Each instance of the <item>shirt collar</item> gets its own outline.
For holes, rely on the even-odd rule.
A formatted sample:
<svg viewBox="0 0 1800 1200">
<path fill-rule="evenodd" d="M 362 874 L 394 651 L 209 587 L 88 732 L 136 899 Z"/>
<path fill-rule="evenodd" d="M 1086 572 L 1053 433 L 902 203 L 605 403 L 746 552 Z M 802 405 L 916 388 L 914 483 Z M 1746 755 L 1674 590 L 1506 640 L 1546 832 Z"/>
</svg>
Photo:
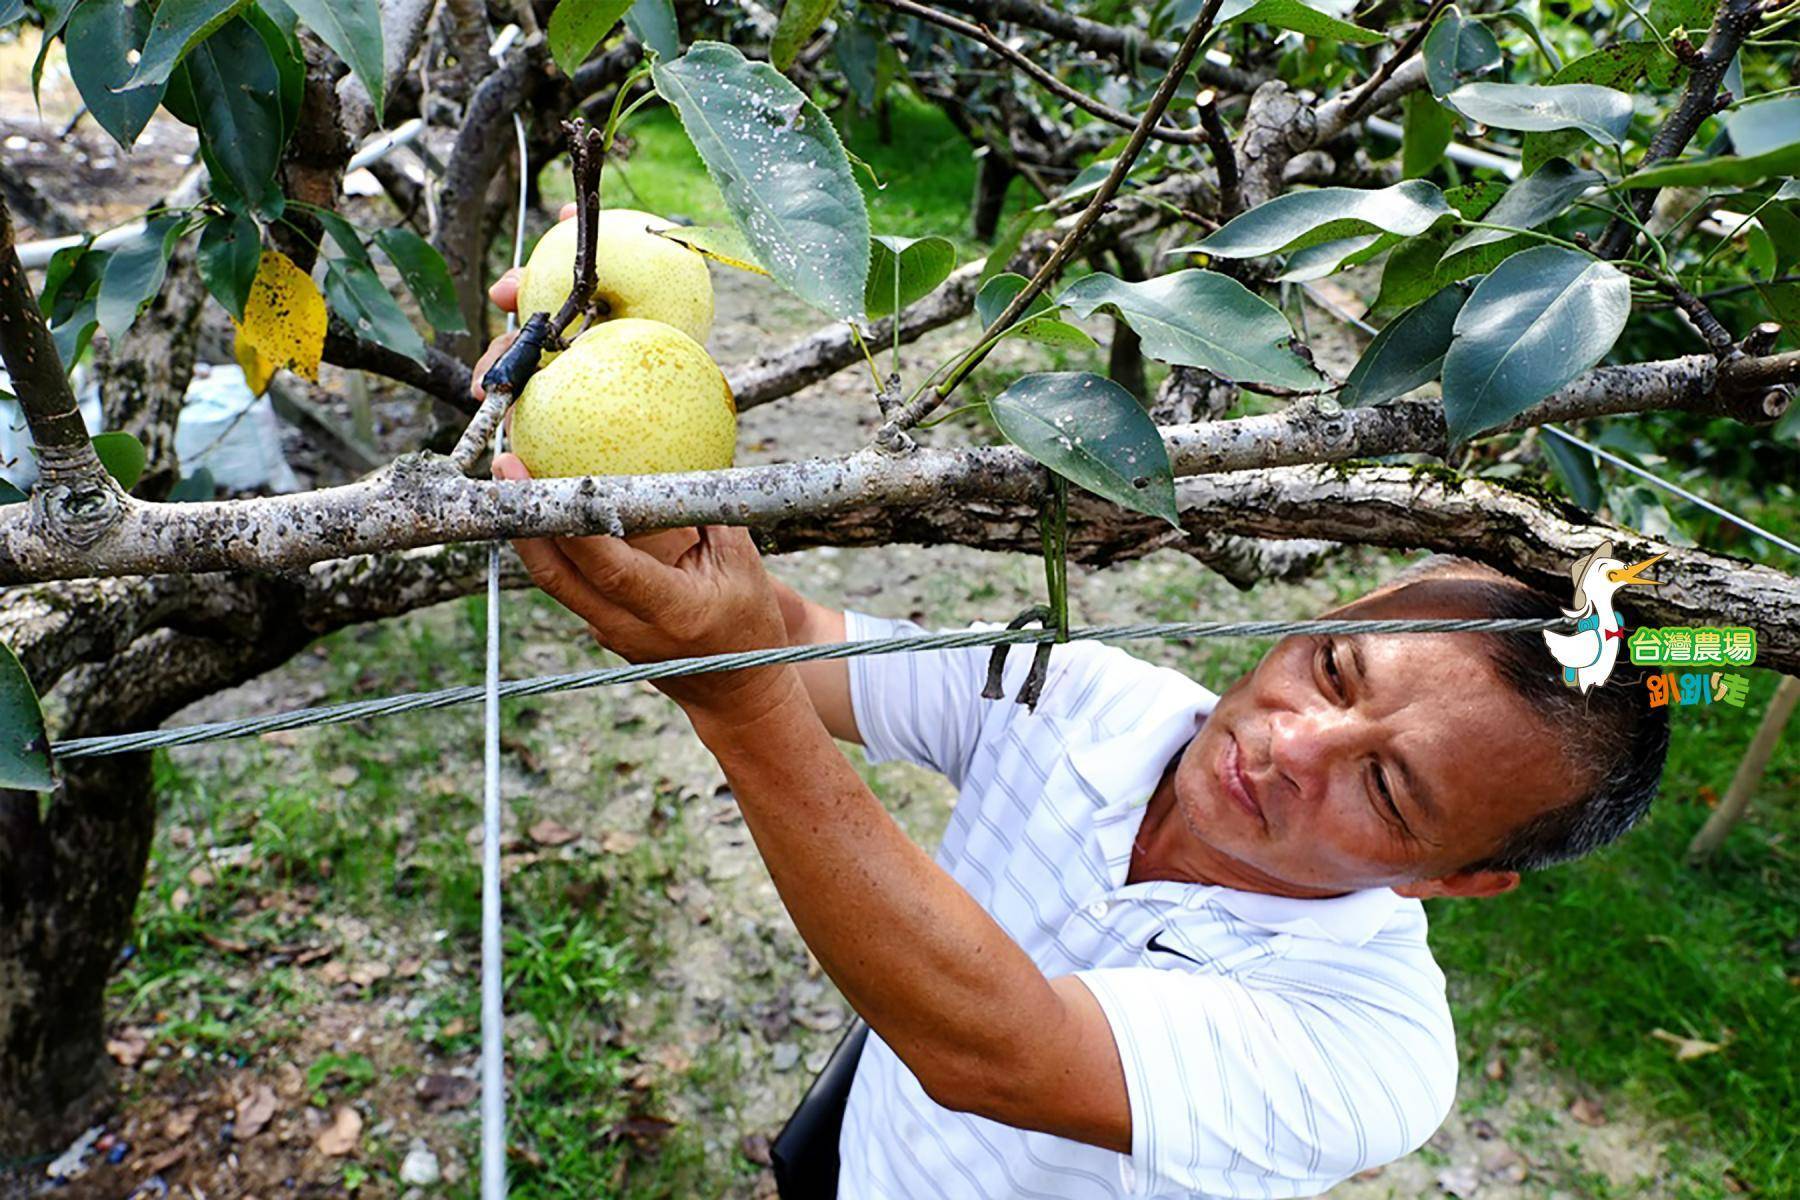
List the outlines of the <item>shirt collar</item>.
<svg viewBox="0 0 1800 1200">
<path fill-rule="evenodd" d="M 1096 738 L 1072 748 L 1067 756 L 1071 768 L 1104 803 L 1095 816 L 1095 830 L 1116 886 L 1123 883 L 1142 812 L 1170 760 L 1189 741 L 1219 700 L 1216 693 L 1177 675 L 1184 687 L 1173 687 L 1150 708 L 1142 722 L 1118 734 Z M 1244 922 L 1272 931 L 1360 946 L 1381 930 L 1404 899 L 1389 888 L 1368 889 L 1324 899 L 1299 899 L 1211 886 L 1177 884 L 1189 893 L 1185 901 L 1195 909 L 1213 901 Z"/>
</svg>

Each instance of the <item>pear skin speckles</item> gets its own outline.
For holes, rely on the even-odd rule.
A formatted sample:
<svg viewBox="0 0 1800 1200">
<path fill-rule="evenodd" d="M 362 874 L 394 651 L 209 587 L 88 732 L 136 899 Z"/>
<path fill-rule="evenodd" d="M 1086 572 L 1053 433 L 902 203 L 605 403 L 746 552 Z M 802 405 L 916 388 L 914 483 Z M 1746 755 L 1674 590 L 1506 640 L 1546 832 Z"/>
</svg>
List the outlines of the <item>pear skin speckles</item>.
<svg viewBox="0 0 1800 1200">
<path fill-rule="evenodd" d="M 535 477 L 556 477 L 595 474 L 645 474 L 726 468 L 733 463 L 737 425 L 735 403 L 723 373 L 695 340 L 673 326 L 641 319 L 618 317 L 581 334 L 570 348 L 531 377 L 513 410 L 510 445 Z"/>
<path fill-rule="evenodd" d="M 673 227 L 672 223 L 648 213 L 626 209 L 606 209 L 599 214 L 596 244 L 596 294 L 611 307 L 611 319 L 641 318 L 673 325 L 702 345 L 710 334 L 714 312 L 713 292 L 705 257 L 651 231 Z M 538 310 L 555 314 L 572 287 L 577 234 L 573 217 L 552 227 L 539 240 L 521 274 L 518 309 L 521 319 Z"/>
</svg>

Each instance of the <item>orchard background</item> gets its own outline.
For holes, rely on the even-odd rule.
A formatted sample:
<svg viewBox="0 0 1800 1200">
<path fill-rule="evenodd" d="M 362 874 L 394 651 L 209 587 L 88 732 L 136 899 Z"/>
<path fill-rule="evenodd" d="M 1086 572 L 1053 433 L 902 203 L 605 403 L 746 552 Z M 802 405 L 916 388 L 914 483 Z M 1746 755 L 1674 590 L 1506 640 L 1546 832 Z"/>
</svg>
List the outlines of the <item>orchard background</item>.
<svg viewBox="0 0 1800 1200">
<path fill-rule="evenodd" d="M 1732 0 L 1570 5 L 1225 3 L 655 4 L 580 3 L 0 0 L 0 187 L 27 284 L 0 297 L 7 364 L 34 323 L 75 373 L 12 371 L 7 457 L 55 469 L 0 511 L 0 624 L 58 739 L 480 681 L 482 549 L 436 542 L 543 529 L 654 528 L 701 482 L 617 489 L 612 509 L 543 487 L 506 498 L 419 451 L 448 452 L 473 414 L 467 370 L 499 322 L 484 289 L 512 259 L 517 112 L 527 135 L 528 244 L 573 194 L 562 121 L 626 113 L 601 175 L 601 198 L 699 227 L 727 257 L 761 256 L 776 278 L 712 263 L 719 310 L 709 347 L 739 396 L 741 496 L 773 488 L 782 510 L 756 512 L 777 575 L 823 601 L 944 625 L 1005 618 L 1046 599 L 1039 531 L 1049 467 L 1073 477 L 1068 608 L 1077 622 L 1305 616 L 1374 584 L 1423 547 L 1483 557 L 1561 592 L 1568 562 L 1603 536 L 1674 566 L 1645 624 L 1751 624 L 1764 643 L 1748 706 L 1676 709 L 1671 764 L 1654 816 L 1621 846 L 1487 903 L 1433 907 L 1465 1057 L 1459 1109 L 1424 1151 L 1341 1189 L 1345 1195 L 1793 1195 L 1799 1164 L 1800 871 L 1792 848 L 1800 750 L 1776 746 L 1747 819 L 1701 862 L 1687 854 L 1800 650 L 1800 559 L 1540 430 L 1549 421 L 1794 539 L 1800 322 L 1800 6 Z M 0 1195 L 473 1194 L 480 724 L 467 708 L 63 766 L 53 792 L 0 791 Z M 720 778 L 671 705 L 642 686 L 510 703 L 505 736 L 513 1190 L 521 1196 L 768 1195 L 767 1146 L 848 1015 L 781 913 Z M 1109 479 L 1106 441 L 1083 460 L 1007 421 L 1084 371 L 1114 382 L 1083 428 L 1154 421 L 1170 449 L 1146 500 Z M 731 161 L 805 164 L 867 221 L 745 239 Z M 509 676 L 591 666 L 596 654 L 548 600 L 519 590 L 506 608 Z M 689 136 L 718 97 L 669 83 L 692 48 L 772 116 L 763 157 Z M 865 775 L 921 841 L 939 835 L 951 795 L 934 776 L 888 765 Z M 244 309 L 264 249 L 283 253 L 317 295 L 265 326 Z M 1222 688 L 1263 644 L 1138 647 Z M 278 491 L 330 522 L 374 514 L 358 545 L 262 524 Z M 1471 361 L 1517 344 L 1536 368 L 1510 387 L 1470 387 Z M 860 494 L 830 496 L 812 459 L 860 463 Z M 82 394 L 99 413 L 97 451 L 53 410 Z M 871 273 L 905 293 L 898 337 L 884 313 Z M 781 268 L 793 255 L 820 264 L 824 290 Z"/>
</svg>

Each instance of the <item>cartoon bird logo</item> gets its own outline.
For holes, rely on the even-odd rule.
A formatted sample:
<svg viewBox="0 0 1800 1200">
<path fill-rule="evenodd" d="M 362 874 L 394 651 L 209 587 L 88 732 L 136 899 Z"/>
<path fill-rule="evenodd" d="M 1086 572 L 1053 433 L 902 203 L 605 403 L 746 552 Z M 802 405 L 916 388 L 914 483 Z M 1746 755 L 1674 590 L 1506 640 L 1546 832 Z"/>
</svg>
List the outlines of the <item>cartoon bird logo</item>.
<svg viewBox="0 0 1800 1200">
<path fill-rule="evenodd" d="M 1566 616 L 1576 621 L 1575 632 L 1567 635 L 1544 630 L 1543 635 L 1551 654 L 1563 667 L 1563 682 L 1584 692 L 1607 681 L 1626 636 L 1612 604 L 1616 589 L 1629 585 L 1657 586 L 1663 581 L 1642 577 L 1641 573 L 1663 558 L 1660 554 L 1628 567 L 1613 555 L 1612 543 L 1607 541 L 1573 564 L 1571 575 L 1574 586 L 1574 607 L 1564 610 Z"/>
</svg>

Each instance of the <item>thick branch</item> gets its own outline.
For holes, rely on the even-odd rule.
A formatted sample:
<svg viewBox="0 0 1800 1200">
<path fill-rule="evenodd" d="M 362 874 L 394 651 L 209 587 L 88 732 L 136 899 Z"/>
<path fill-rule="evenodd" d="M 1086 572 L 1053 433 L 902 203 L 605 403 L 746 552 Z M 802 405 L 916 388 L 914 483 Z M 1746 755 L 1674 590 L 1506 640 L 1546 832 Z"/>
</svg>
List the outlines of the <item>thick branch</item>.
<svg viewBox="0 0 1800 1200">
<path fill-rule="evenodd" d="M 954 450 L 920 449 L 898 458 L 868 448 L 850 456 L 692 474 L 495 482 L 466 478 L 439 457 L 409 456 L 360 482 L 310 493 L 224 502 L 165 505 L 128 501 L 119 524 L 85 554 L 40 536 L 27 516 L 0 509 L 0 584 L 89 576 L 234 569 L 288 569 L 354 554 L 451 542 L 526 536 L 639 531 L 700 522 L 759 525 L 874 506 L 946 505 L 983 500 L 1037 500 L 1044 486 L 1044 470 L 1015 447 Z M 1429 399 L 1324 414 L 1305 404 L 1274 414 L 1168 429 L 1163 432 L 1176 475 L 1344 460 L 1408 452 L 1442 453 L 1445 435 L 1441 406 Z M 1601 368 L 1515 420 L 1508 428 L 1660 407 L 1723 412 L 1733 364 L 1698 355 L 1658 364 Z M 1749 359 L 1751 375 L 1764 373 L 1759 360 Z"/>
<path fill-rule="evenodd" d="M 1646 166 L 1678 156 L 1695 135 L 1704 121 L 1717 110 L 1720 87 L 1743 42 L 1755 30 L 1763 9 L 1758 0 L 1721 0 L 1709 35 L 1689 68 L 1688 81 L 1678 105 L 1652 139 L 1639 166 Z M 1629 193 L 1629 204 L 1637 219 L 1637 226 L 1615 217 L 1600 239 L 1595 251 L 1602 258 L 1619 258 L 1629 250 L 1636 237 L 1636 228 L 1647 220 L 1659 189 L 1636 189 Z"/>
<path fill-rule="evenodd" d="M 40 454 L 61 452 L 60 465 L 72 478 L 101 470 L 50 332 L 39 310 L 36 297 L 18 257 L 10 209 L 0 197 L 0 352 L 28 423 L 34 445 Z M 84 460 L 79 452 L 87 450 Z"/>
</svg>

